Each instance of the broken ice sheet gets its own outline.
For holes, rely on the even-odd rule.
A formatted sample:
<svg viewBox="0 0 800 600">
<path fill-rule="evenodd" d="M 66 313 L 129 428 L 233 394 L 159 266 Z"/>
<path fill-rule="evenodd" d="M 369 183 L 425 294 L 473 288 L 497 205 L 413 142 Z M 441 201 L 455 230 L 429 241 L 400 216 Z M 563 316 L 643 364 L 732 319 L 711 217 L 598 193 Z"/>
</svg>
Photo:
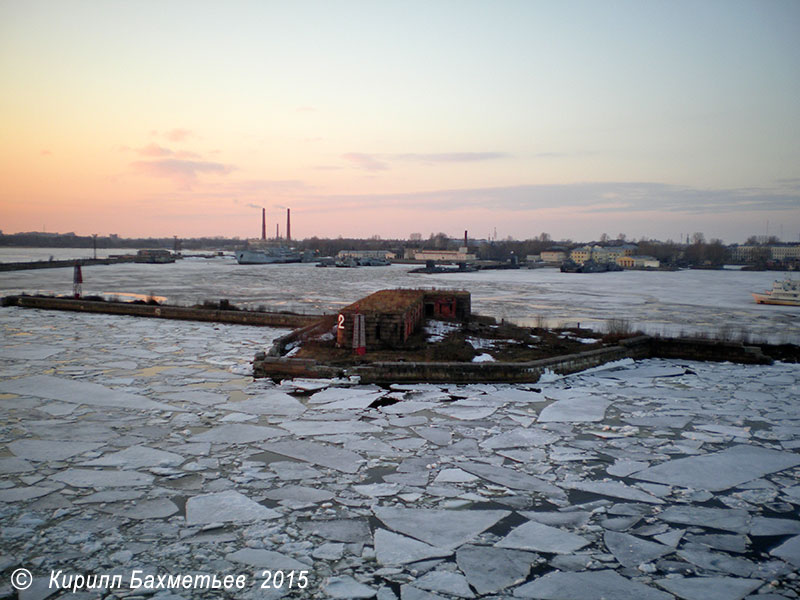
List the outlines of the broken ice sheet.
<svg viewBox="0 0 800 600">
<path fill-rule="evenodd" d="M 136 469 L 146 467 L 155 467 L 178 466 L 184 462 L 184 458 L 180 455 L 144 446 L 135 445 L 114 453 L 109 453 L 99 458 L 82 463 L 83 466 L 115 466 L 130 469 Z"/>
<path fill-rule="evenodd" d="M 281 517 L 281 513 L 263 506 L 234 490 L 199 495 L 189 498 L 186 503 L 186 525 L 203 525 L 226 522 L 246 522 L 273 519 Z"/>
<path fill-rule="evenodd" d="M 8 489 L 4 489 L 0 490 L 0 502 L 19 502 L 41 497 L 51 493 L 59 488 L 56 487 L 30 486 L 28 487 L 15 487 Z"/>
<path fill-rule="evenodd" d="M 606 531 L 604 537 L 605 545 L 612 553 L 620 564 L 626 567 L 636 567 L 641 564 L 650 562 L 674 551 L 674 548 L 650 541 L 631 535 L 614 531 Z"/>
<path fill-rule="evenodd" d="M 741 533 L 748 533 L 750 514 L 745 510 L 690 506 L 670 506 L 656 516 L 663 521 L 685 525 L 692 525 Z"/>
<path fill-rule="evenodd" d="M 472 539 L 510 514 L 507 510 L 449 510 L 385 507 L 374 507 L 373 511 L 376 517 L 392 530 L 409 535 L 439 548 L 455 548 Z"/>
<path fill-rule="evenodd" d="M 359 455 L 348 450 L 304 440 L 290 440 L 280 442 L 268 443 L 261 445 L 264 450 L 299 460 L 347 473 L 356 473 L 365 460 Z"/>
<path fill-rule="evenodd" d="M 166 394 L 162 397 L 170 402 L 188 402 L 205 406 L 216 406 L 224 403 L 226 399 L 225 395 L 207 391 L 199 390 L 193 390 L 189 391 L 183 391 Z"/>
<path fill-rule="evenodd" d="M 299 421 L 280 422 L 280 427 L 284 428 L 296 436 L 312 436 L 329 435 L 353 433 L 373 433 L 383 431 L 380 427 L 364 422 L 356 420 L 338 421 L 333 420 L 317 421 Z"/>
<path fill-rule="evenodd" d="M 568 511 L 519 511 L 520 515 L 530 520 L 544 524 L 554 526 L 559 526 L 564 525 L 574 527 L 581 527 L 588 523 L 592 513 L 588 511 L 578 510 L 572 510 Z"/>
<path fill-rule="evenodd" d="M 160 519 L 168 517 L 178 512 L 179 508 L 171 501 L 165 498 L 159 498 L 161 499 L 147 500 L 129 505 L 112 504 L 101 508 L 100 510 L 119 516 L 137 520 L 148 519 Z"/>
<path fill-rule="evenodd" d="M 401 565 L 431 558 L 446 557 L 453 553 L 452 549 L 438 548 L 423 542 L 381 528 L 377 528 L 374 535 L 374 545 L 376 557 L 379 564 L 388 566 Z"/>
<path fill-rule="evenodd" d="M 471 404 L 460 404 L 461 400 L 444 407 L 438 407 L 434 409 L 436 413 L 455 419 L 460 420 L 471 421 L 484 419 L 495 413 L 498 407 L 496 406 L 476 406 Z"/>
<path fill-rule="evenodd" d="M 458 468 L 454 469 L 444 469 L 438 474 L 434 480 L 434 483 L 469 483 L 477 480 L 479 478 Z"/>
<path fill-rule="evenodd" d="M 551 444 L 560 438 L 558 435 L 541 429 L 528 429 L 518 428 L 510 431 L 499 434 L 480 442 L 479 447 L 487 449 L 526 448 L 532 446 L 545 446 Z"/>
<path fill-rule="evenodd" d="M 256 425 L 242 424 L 226 424 L 214 427 L 204 432 L 192 436 L 189 440 L 191 442 L 206 442 L 232 444 L 243 444 L 286 436 L 286 432 L 276 428 Z"/>
<path fill-rule="evenodd" d="M 68 469 L 51 476 L 51 479 L 62 482 L 74 487 L 92 487 L 96 489 L 107 487 L 133 487 L 151 484 L 155 478 L 151 475 L 134 471 L 101 470 L 83 469 Z"/>
<path fill-rule="evenodd" d="M 545 600 L 673 600 L 671 595 L 643 584 L 625 578 L 611 570 L 585 572 L 551 572 L 514 590 L 514 596 L 521 598 L 534 598 Z"/>
<path fill-rule="evenodd" d="M 494 593 L 521 582 L 527 578 L 532 565 L 537 559 L 537 554 L 530 552 L 510 549 L 498 548 L 490 546 L 464 545 L 459 548 L 456 554 L 456 561 L 459 568 L 465 575 L 468 582 L 480 595 Z"/>
<path fill-rule="evenodd" d="M 542 409 L 538 417 L 538 422 L 595 422 L 604 420 L 606 410 L 610 402 L 601 398 L 586 395 L 570 397 L 556 401 Z"/>
<path fill-rule="evenodd" d="M 760 580 L 729 577 L 677 577 L 668 579 L 663 579 L 656 581 L 658 585 L 684 600 L 741 600 L 765 583 Z"/>
<path fill-rule="evenodd" d="M 474 598 L 475 596 L 469 586 L 468 581 L 464 575 L 449 571 L 440 571 L 431 571 L 415 581 L 413 585 L 421 589 L 449 594 L 461 598 Z"/>
<path fill-rule="evenodd" d="M 625 477 L 631 474 L 649 467 L 649 463 L 640 461 L 626 460 L 617 460 L 614 464 L 607 467 L 606 472 L 610 475 L 618 477 Z"/>
<path fill-rule="evenodd" d="M 122 392 L 94 383 L 46 375 L 35 375 L 11 380 L 0 381 L 0 392 L 12 393 L 72 403 L 135 410 L 149 410 L 182 411 L 185 409 L 154 401 L 144 396 Z"/>
<path fill-rule="evenodd" d="M 518 470 L 475 462 L 459 462 L 455 466 L 467 472 L 497 484 L 514 489 L 538 492 L 556 499 L 566 499 L 566 494 L 562 489 L 538 478 Z"/>
<path fill-rule="evenodd" d="M 262 549 L 246 548 L 227 554 L 225 557 L 228 561 L 240 563 L 260 568 L 268 568 L 274 570 L 308 570 L 310 565 L 306 564 L 279 552 Z"/>
<path fill-rule="evenodd" d="M 272 500 L 287 501 L 305 503 L 305 502 L 312 503 L 322 502 L 333 498 L 334 494 L 330 491 L 298 485 L 288 485 L 266 491 L 265 497 Z"/>
<path fill-rule="evenodd" d="M 339 400 L 323 404 L 312 405 L 319 410 L 331 411 L 340 410 L 354 410 L 365 409 L 382 397 L 386 395 L 386 391 L 378 391 L 373 393 L 363 394 L 354 394 L 350 397 L 343 398 Z"/>
<path fill-rule="evenodd" d="M 392 483 L 374 483 L 372 484 L 354 485 L 353 488 L 356 492 L 365 496 L 374 498 L 379 497 L 396 495 L 401 489 L 399 485 Z"/>
<path fill-rule="evenodd" d="M 221 405 L 217 408 L 256 415 L 295 416 L 302 414 L 306 409 L 304 405 L 298 400 L 287 394 L 279 392 L 270 392 L 272 393 L 251 397 L 240 401 L 228 402 Z"/>
<path fill-rule="evenodd" d="M 612 481 L 576 481 L 572 482 L 563 482 L 563 487 L 570 489 L 575 489 L 600 495 L 637 501 L 654 504 L 663 504 L 662 500 L 640 490 L 628 486 L 620 482 Z"/>
<path fill-rule="evenodd" d="M 635 473 L 632 478 L 672 485 L 714 491 L 723 491 L 742 483 L 795 466 L 800 465 L 800 455 L 751 445 L 739 445 L 714 453 L 671 460 Z"/>
<path fill-rule="evenodd" d="M 414 427 L 412 429 L 416 434 L 434 444 L 441 446 L 445 446 L 450 444 L 452 440 L 452 432 L 451 430 L 439 427 Z"/>
<path fill-rule="evenodd" d="M 350 576 L 336 576 L 328 578 L 322 586 L 329 598 L 338 599 L 362 599 L 373 598 L 377 594 L 376 590 L 364 584 L 360 583 Z"/>
<path fill-rule="evenodd" d="M 384 393 L 381 388 L 374 386 L 368 386 L 349 387 L 345 388 L 339 387 L 329 387 L 310 396 L 308 399 L 308 405 L 317 405 L 348 400 L 360 396 L 373 396 L 377 393 Z"/>
<path fill-rule="evenodd" d="M 318 536 L 331 541 L 347 543 L 366 542 L 370 540 L 371 536 L 370 528 L 367 519 L 340 519 L 312 521 L 300 521 L 298 524 L 301 529 L 309 534 Z"/>
<path fill-rule="evenodd" d="M 0 474 L 22 473 L 34 470 L 34 467 L 31 463 L 24 459 L 16 457 L 9 457 L 7 458 L 0 458 Z"/>
<path fill-rule="evenodd" d="M 790 538 L 779 546 L 770 550 L 770 555 L 775 556 L 782 559 L 800 569 L 800 535 Z"/>
<path fill-rule="evenodd" d="M 537 522 L 530 521 L 517 527 L 494 545 L 497 547 L 560 554 L 569 554 L 589 544 L 589 540 L 575 534 Z"/>
</svg>

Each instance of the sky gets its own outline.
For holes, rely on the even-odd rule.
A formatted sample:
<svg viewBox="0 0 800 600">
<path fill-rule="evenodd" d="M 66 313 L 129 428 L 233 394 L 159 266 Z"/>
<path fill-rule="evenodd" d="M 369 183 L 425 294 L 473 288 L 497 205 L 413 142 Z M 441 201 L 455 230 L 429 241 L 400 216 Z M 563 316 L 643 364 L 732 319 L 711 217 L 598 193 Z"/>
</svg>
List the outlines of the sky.
<svg viewBox="0 0 800 600">
<path fill-rule="evenodd" d="M 0 0 L 0 231 L 74 232 L 80 235 L 259 237 L 262 208 L 266 208 L 269 234 L 285 229 L 285 208 L 292 208 L 292 236 L 407 238 L 411 233 L 526 239 L 548 232 L 553 239 L 594 240 L 602 234 L 677 240 L 698 231 L 733 244 L 751 235 L 776 235 L 787 241 L 800 241 L 800 3 L 796 0 L 498 0 L 272 0 L 211 2 L 203 0 Z"/>
</svg>

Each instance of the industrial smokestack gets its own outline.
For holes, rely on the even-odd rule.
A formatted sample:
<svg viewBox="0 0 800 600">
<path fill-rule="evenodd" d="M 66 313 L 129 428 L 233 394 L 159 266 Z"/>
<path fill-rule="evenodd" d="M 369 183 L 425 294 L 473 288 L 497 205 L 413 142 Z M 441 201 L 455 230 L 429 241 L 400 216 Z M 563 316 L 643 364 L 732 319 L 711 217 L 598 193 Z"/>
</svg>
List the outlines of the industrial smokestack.
<svg viewBox="0 0 800 600">
<path fill-rule="evenodd" d="M 287 219 L 286 232 L 286 236 L 287 244 L 291 241 L 291 237 L 290 218 L 290 210 L 291 209 L 287 208 Z"/>
<path fill-rule="evenodd" d="M 468 247 L 468 230 L 465 230 L 464 235 L 464 247 Z"/>
<path fill-rule="evenodd" d="M 262 240 L 266 240 L 266 213 L 265 208 L 262 208 L 262 229 L 261 238 Z"/>
</svg>

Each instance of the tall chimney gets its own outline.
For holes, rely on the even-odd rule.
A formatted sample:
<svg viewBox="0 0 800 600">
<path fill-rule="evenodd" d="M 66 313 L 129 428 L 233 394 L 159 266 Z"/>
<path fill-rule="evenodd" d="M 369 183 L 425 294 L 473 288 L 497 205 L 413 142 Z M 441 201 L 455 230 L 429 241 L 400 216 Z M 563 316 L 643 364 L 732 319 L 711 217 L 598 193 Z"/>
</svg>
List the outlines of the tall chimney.
<svg viewBox="0 0 800 600">
<path fill-rule="evenodd" d="M 266 240 L 266 219 L 265 208 L 262 208 L 262 229 L 261 238 L 262 240 Z"/>
<path fill-rule="evenodd" d="M 465 230 L 464 235 L 464 247 L 468 247 L 468 232 L 469 231 Z"/>
<path fill-rule="evenodd" d="M 279 228 L 279 223 L 276 223 L 276 238 L 274 239 L 278 240 L 280 239 Z"/>
<path fill-rule="evenodd" d="M 291 239 L 290 218 L 290 210 L 291 209 L 287 208 L 287 219 L 286 232 L 286 236 L 287 244 L 290 243 Z"/>
</svg>

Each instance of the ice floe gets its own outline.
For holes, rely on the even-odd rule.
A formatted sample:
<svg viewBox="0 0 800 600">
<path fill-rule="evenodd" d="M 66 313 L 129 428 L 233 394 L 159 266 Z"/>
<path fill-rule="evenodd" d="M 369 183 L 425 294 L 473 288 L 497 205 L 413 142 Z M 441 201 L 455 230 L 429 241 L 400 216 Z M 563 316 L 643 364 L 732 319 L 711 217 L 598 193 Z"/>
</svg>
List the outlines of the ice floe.
<svg viewBox="0 0 800 600">
<path fill-rule="evenodd" d="M 530 521 L 513 530 L 495 545 L 500 548 L 504 548 L 561 554 L 571 553 L 589 544 L 590 541 L 580 536 L 555 527 L 536 522 Z"/>
<path fill-rule="evenodd" d="M 514 597 L 523 598 L 533 598 L 546 600 L 672 600 L 672 596 L 664 592 L 638 582 L 630 580 L 611 570 L 603 570 L 588 572 L 551 572 L 514 590 Z"/>
<path fill-rule="evenodd" d="M 635 473 L 632 477 L 642 480 L 714 491 L 722 491 L 765 475 L 800 465 L 800 455 L 756 446 L 738 445 L 718 452 L 672 460 Z"/>
<path fill-rule="evenodd" d="M 148 568 L 153 572 L 258 572 L 280 568 L 309 571 L 309 590 L 274 590 L 263 597 L 372 597 L 384 600 L 455 598 L 701 598 L 785 600 L 797 586 L 800 491 L 800 411 L 793 399 L 800 381 L 798 365 L 749 366 L 657 360 L 629 361 L 569 376 L 545 377 L 536 384 L 400 384 L 382 388 L 348 379 L 269 381 L 248 378 L 248 361 L 277 334 L 269 329 L 54 313 L 43 321 L 34 311 L 0 310 L 0 330 L 25 329 L 29 355 L 0 356 L 0 472 L 0 538 L 5 556 L 39 575 L 50 569 Z M 260 579 L 241 597 L 258 598 Z M 45 359 L 36 358 L 44 347 L 58 352 Z"/>
<path fill-rule="evenodd" d="M 186 522 L 190 525 L 205 525 L 226 522 L 246 522 L 279 518 L 281 513 L 257 503 L 239 492 L 231 490 L 221 492 L 197 495 L 188 499 L 186 503 Z"/>
<path fill-rule="evenodd" d="M 455 548 L 471 540 L 483 531 L 491 527 L 500 520 L 509 515 L 510 511 L 500 510 L 442 510 L 387 507 L 375 507 L 373 511 L 376 517 L 392 530 L 411 536 L 438 548 Z"/>
</svg>

